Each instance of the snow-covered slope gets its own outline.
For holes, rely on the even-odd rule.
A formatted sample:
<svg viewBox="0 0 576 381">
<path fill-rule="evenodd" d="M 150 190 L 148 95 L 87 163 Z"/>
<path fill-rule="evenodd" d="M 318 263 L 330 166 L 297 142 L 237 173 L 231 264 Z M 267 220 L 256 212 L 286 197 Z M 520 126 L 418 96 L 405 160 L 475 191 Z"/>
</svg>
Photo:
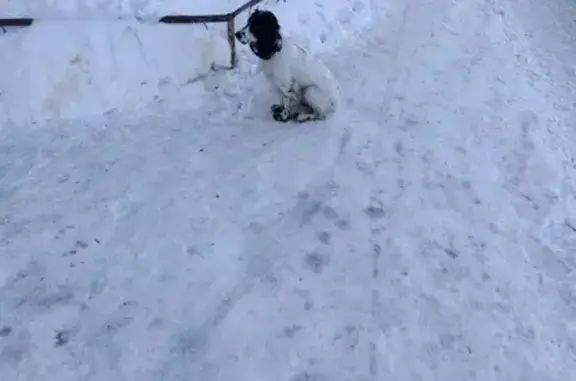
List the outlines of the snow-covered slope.
<svg viewBox="0 0 576 381">
<path fill-rule="evenodd" d="M 58 121 L 37 127 L 8 126 L 0 131 L 0 373 L 3 381 L 152 380 L 253 381 L 383 381 L 566 381 L 576 374 L 575 290 L 576 248 L 576 144 L 573 138 L 574 115 L 567 95 L 574 84 L 569 57 L 576 55 L 565 36 L 573 25 L 560 17 L 543 28 L 533 13 L 548 14 L 565 0 L 550 0 L 548 8 L 530 1 L 484 0 L 476 1 L 410 0 L 370 4 L 373 23 L 369 32 L 322 54 L 341 82 L 344 99 L 342 112 L 325 122 L 299 125 L 273 123 L 268 108 L 271 101 L 249 55 L 235 72 L 211 76 L 202 82 L 204 95 L 193 109 L 174 111 L 171 105 L 152 104 L 144 113 L 117 113 L 93 120 Z"/>
<path fill-rule="evenodd" d="M 214 14 L 231 12 L 245 2 L 241 0 L 198 1 L 176 0 L 166 1 L 112 0 L 100 1 L 69 0 L 39 1 L 13 1 L 0 10 L 2 16 L 33 16 L 42 19 L 32 27 L 3 35 L 0 39 L 0 52 L 9 52 L 0 55 L 0 124 L 39 122 L 56 118 L 73 118 L 140 109 L 154 103 L 167 101 L 171 108 L 190 108 L 199 103 L 206 90 L 198 80 L 211 73 L 211 68 L 229 65 L 229 51 L 225 24 L 189 25 L 162 25 L 135 21 L 134 16 L 147 20 L 153 20 L 167 14 Z M 277 11 L 286 30 L 299 37 L 313 52 L 334 48 L 345 38 L 356 33 L 371 22 L 367 0 L 314 1 L 292 0 L 288 3 L 269 0 L 259 5 Z M 247 15 L 243 14 L 236 19 L 239 24 L 244 23 Z M 122 22 L 117 18 L 129 18 Z"/>
</svg>

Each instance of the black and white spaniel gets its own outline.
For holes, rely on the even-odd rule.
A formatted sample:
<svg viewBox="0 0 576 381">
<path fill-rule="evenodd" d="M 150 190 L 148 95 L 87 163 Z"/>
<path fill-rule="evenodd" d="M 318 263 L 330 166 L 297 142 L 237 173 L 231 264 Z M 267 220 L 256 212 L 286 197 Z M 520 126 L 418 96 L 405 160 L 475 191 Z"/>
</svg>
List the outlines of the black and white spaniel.
<svg viewBox="0 0 576 381">
<path fill-rule="evenodd" d="M 331 113 L 335 111 L 338 97 L 338 87 L 331 72 L 323 63 L 316 59 L 309 53 L 282 36 L 279 23 L 276 16 L 271 11 L 255 10 L 249 17 L 246 25 L 234 34 L 236 38 L 241 44 L 248 44 L 253 53 L 260 59 L 260 68 L 279 91 L 281 95 L 281 103 L 272 105 L 271 109 L 273 117 L 276 121 L 286 122 L 291 120 L 301 122 L 325 119 Z"/>
</svg>

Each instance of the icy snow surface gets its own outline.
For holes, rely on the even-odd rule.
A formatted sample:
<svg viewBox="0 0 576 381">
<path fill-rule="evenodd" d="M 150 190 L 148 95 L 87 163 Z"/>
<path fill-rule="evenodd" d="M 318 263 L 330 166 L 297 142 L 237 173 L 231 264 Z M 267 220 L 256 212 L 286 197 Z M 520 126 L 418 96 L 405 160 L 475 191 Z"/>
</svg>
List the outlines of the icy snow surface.
<svg viewBox="0 0 576 381">
<path fill-rule="evenodd" d="M 326 122 L 301 125 L 273 123 L 268 108 L 272 100 L 263 79 L 256 74 L 255 60 L 245 49 L 237 71 L 212 74 L 200 82 L 202 97 L 185 109 L 171 107 L 180 94 L 173 94 L 141 110 L 32 126 L 7 124 L 0 131 L 0 376 L 1 381 L 155 380 L 228 381 L 567 381 L 576 375 L 576 237 L 574 103 L 576 5 L 567 0 L 457 0 L 374 1 L 367 11 L 375 23 L 364 33 L 320 54 L 340 79 L 344 98 L 342 112 Z M 296 12 L 287 0 L 277 12 Z M 299 33 L 315 25 L 301 24 Z"/>
</svg>

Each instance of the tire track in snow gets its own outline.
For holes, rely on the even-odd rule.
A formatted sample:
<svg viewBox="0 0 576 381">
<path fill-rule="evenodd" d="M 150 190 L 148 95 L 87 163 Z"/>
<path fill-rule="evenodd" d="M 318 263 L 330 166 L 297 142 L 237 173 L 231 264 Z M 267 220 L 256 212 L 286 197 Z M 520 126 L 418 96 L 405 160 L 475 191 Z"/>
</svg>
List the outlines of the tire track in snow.
<svg viewBox="0 0 576 381">
<path fill-rule="evenodd" d="M 306 191 L 299 194 L 295 203 L 289 208 L 277 213 L 273 219 L 262 221 L 254 221 L 249 224 L 241 256 L 245 264 L 244 276 L 215 305 L 202 319 L 201 323 L 185 330 L 175 344 L 173 351 L 183 353 L 186 357 L 186 361 L 196 363 L 202 363 L 211 335 L 223 322 L 234 308 L 259 285 L 265 284 L 270 277 L 278 278 L 277 269 L 283 265 L 284 259 L 278 255 L 284 248 L 292 246 L 304 226 L 308 225 L 313 218 L 319 214 L 325 213 L 326 205 L 338 190 L 339 186 L 334 180 L 334 170 L 341 163 L 350 140 L 350 133 L 345 127 L 338 141 L 336 156 L 333 162 Z M 173 362 L 171 361 L 159 371 L 164 377 L 178 373 L 178 369 L 173 369 Z M 333 209 L 329 214 L 337 216 L 334 222 L 338 227 L 342 220 Z"/>
<path fill-rule="evenodd" d="M 392 202 L 385 203 L 380 196 L 381 191 L 375 190 L 375 183 L 374 174 L 379 163 L 372 163 L 365 173 L 368 178 L 368 182 L 374 191 L 370 201 L 370 205 L 365 209 L 365 214 L 369 218 L 372 276 L 371 307 L 372 324 L 369 330 L 370 334 L 368 366 L 368 372 L 371 379 L 376 381 L 382 378 L 379 361 L 379 345 L 378 340 L 381 336 L 381 330 L 378 323 L 382 315 L 382 303 L 379 289 L 381 273 L 382 248 L 380 242 L 382 238 L 382 232 L 386 224 L 385 220 L 390 211 L 386 209 Z M 401 20 L 399 25 L 395 26 L 393 31 L 375 25 L 372 34 L 377 36 L 381 33 L 385 36 L 393 36 L 395 40 L 390 52 L 388 64 L 390 68 L 387 73 L 385 91 L 382 98 L 383 102 L 381 115 L 385 116 L 380 127 L 390 126 L 390 122 L 396 117 L 391 112 L 394 102 L 398 101 L 401 93 L 398 88 L 399 76 L 401 69 L 399 61 L 400 52 L 406 37 L 406 25 L 410 16 L 411 1 L 405 2 L 401 7 L 386 10 L 381 3 L 373 1 L 371 3 L 373 13 L 377 15 L 376 19 L 385 20 Z M 397 160 L 398 174 L 397 184 L 402 188 L 401 165 L 401 160 Z M 378 37 L 367 50 L 379 48 L 383 50 L 385 45 L 377 45 Z M 401 140 L 399 142 L 397 147 L 401 150 Z M 404 191 L 400 188 L 400 194 Z"/>
</svg>

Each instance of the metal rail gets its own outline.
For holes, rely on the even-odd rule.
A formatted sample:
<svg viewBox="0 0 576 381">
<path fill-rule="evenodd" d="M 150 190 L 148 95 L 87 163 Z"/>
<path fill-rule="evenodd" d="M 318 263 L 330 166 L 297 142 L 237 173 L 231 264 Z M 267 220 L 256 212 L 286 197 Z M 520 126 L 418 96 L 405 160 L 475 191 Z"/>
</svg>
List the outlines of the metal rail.
<svg viewBox="0 0 576 381">
<path fill-rule="evenodd" d="M 190 15 L 167 15 L 155 20 L 151 20 L 147 21 L 142 19 L 134 18 L 136 21 L 143 22 L 170 24 L 223 23 L 227 23 L 227 33 L 228 43 L 231 51 L 230 58 L 230 69 L 236 68 L 237 62 L 237 57 L 235 40 L 234 36 L 235 28 L 235 18 L 244 11 L 262 2 L 264 0 L 250 0 L 230 13 L 224 14 Z M 0 28 L 3 29 L 7 27 L 26 27 L 30 26 L 36 21 L 41 21 L 41 19 L 30 18 L 24 17 L 18 18 L 0 18 Z M 122 19 L 118 19 L 120 22 Z"/>
</svg>

